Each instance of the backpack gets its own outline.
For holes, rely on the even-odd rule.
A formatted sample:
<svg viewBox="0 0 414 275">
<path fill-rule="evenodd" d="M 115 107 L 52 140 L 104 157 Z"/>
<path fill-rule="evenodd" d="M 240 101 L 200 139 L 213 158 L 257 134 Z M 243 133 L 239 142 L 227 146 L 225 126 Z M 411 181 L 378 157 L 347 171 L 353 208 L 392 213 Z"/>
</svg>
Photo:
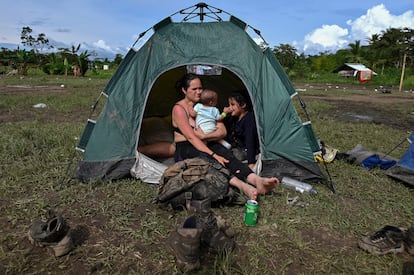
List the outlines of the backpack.
<svg viewBox="0 0 414 275">
<path fill-rule="evenodd" d="M 209 198 L 212 204 L 217 203 L 225 204 L 232 203 L 237 204 L 240 194 L 229 186 L 230 171 L 214 160 L 206 159 L 198 157 L 180 161 L 167 168 L 164 172 L 161 178 L 158 186 L 156 202 L 162 208 L 185 209 L 191 199 L 198 200 Z"/>
</svg>

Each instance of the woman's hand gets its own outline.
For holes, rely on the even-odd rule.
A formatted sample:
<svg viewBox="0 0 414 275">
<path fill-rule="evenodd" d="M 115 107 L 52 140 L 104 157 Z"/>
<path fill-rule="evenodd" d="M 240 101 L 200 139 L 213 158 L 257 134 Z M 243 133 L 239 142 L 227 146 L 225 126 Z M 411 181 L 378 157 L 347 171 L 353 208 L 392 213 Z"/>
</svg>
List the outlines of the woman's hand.
<svg viewBox="0 0 414 275">
<path fill-rule="evenodd" d="M 206 136 L 206 135 L 202 130 L 200 127 L 195 127 L 194 129 L 194 133 L 199 139 L 203 140 L 203 141 L 207 139 Z"/>
<path fill-rule="evenodd" d="M 226 166 L 224 165 L 230 161 L 221 156 L 215 153 L 211 156 L 215 159 L 216 159 L 221 165 Z"/>
<path fill-rule="evenodd" d="M 207 134 L 206 134 L 198 127 L 194 129 L 194 132 L 196 136 L 200 139 L 204 141 L 214 141 L 222 139 L 227 135 L 227 131 L 225 126 L 224 123 L 220 122 L 217 122 L 217 128 L 214 132 Z"/>
</svg>

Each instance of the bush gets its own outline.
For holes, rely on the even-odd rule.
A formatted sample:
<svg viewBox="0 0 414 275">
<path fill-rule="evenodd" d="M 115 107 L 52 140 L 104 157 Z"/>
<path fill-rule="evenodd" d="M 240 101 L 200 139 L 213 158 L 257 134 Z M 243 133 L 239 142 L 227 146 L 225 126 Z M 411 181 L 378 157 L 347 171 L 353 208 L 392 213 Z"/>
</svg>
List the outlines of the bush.
<svg viewBox="0 0 414 275">
<path fill-rule="evenodd" d="M 65 72 L 65 67 L 63 63 L 48 63 L 42 66 L 42 71 L 49 75 L 63 75 Z"/>
</svg>

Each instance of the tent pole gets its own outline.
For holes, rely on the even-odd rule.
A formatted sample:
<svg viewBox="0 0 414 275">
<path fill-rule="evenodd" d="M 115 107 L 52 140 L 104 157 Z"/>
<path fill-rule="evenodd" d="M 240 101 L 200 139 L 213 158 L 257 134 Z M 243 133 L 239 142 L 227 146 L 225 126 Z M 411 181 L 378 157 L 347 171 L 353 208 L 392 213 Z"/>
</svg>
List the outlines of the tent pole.
<svg viewBox="0 0 414 275">
<path fill-rule="evenodd" d="M 407 138 L 405 138 L 393 148 L 388 152 L 384 155 L 386 156 L 389 156 L 390 152 L 391 153 L 407 140 Z"/>
<path fill-rule="evenodd" d="M 332 178 L 330 173 L 326 162 L 324 158 L 325 152 L 326 154 L 325 144 L 322 140 L 321 143 L 321 151 L 322 161 L 324 165 L 324 167 L 328 176 L 327 183 L 328 188 L 335 194 L 336 192 L 336 190 L 333 184 Z"/>
</svg>

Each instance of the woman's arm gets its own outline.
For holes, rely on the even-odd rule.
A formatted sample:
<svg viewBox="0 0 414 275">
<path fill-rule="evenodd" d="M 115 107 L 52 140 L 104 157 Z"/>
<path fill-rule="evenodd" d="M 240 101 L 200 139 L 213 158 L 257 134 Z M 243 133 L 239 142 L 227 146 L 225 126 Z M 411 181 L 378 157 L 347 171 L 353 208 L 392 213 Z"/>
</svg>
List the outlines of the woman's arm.
<svg viewBox="0 0 414 275">
<path fill-rule="evenodd" d="M 206 141 L 213 141 L 222 139 L 227 136 L 227 131 L 225 126 L 223 122 L 217 122 L 217 128 L 215 131 L 208 134 L 205 134 L 199 127 L 195 129 L 195 135 L 200 139 Z"/>
<path fill-rule="evenodd" d="M 223 165 L 228 162 L 228 160 L 216 154 L 210 149 L 207 146 L 195 133 L 194 129 L 190 125 L 188 116 L 183 107 L 175 104 L 172 111 L 172 115 L 173 121 L 180 130 L 182 134 L 186 139 L 189 142 L 198 150 L 207 154 L 213 157 L 219 162 Z"/>
</svg>

